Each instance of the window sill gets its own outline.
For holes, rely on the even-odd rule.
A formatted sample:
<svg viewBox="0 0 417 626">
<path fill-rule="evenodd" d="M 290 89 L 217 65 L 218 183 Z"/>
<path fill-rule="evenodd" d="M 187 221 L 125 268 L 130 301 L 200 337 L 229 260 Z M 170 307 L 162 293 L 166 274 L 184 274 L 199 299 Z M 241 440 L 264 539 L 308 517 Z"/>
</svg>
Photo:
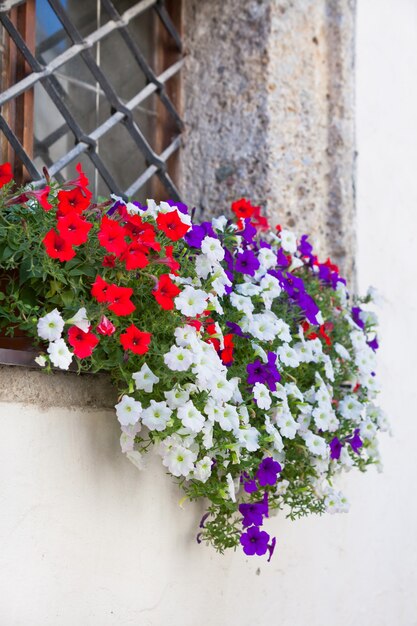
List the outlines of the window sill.
<svg viewBox="0 0 417 626">
<path fill-rule="evenodd" d="M 53 407 L 66 407 L 71 408 L 80 407 L 109 409 L 113 408 L 117 401 L 117 392 L 106 374 L 82 375 L 78 376 L 75 372 L 64 372 L 59 370 L 47 373 L 33 363 L 34 353 L 29 351 L 0 349 L 0 402 L 31 404 L 44 408 Z"/>
</svg>

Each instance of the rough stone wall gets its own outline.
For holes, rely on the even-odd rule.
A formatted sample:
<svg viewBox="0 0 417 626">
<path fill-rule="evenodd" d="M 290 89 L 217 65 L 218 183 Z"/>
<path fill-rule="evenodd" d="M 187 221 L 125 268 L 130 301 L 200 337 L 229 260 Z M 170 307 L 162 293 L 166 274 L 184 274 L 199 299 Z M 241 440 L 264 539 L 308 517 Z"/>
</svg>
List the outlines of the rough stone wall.
<svg viewBox="0 0 417 626">
<path fill-rule="evenodd" d="M 310 232 L 322 256 L 329 255 L 352 275 L 354 243 L 354 100 L 353 77 L 355 0 L 267 0 L 243 2 L 236 0 L 211 1 L 185 0 L 185 39 L 189 53 L 184 74 L 184 112 L 187 130 L 182 155 L 182 187 L 186 201 L 211 213 L 224 211 L 233 199 L 246 196 L 265 207 L 273 221 L 293 227 L 298 232 Z"/>
</svg>

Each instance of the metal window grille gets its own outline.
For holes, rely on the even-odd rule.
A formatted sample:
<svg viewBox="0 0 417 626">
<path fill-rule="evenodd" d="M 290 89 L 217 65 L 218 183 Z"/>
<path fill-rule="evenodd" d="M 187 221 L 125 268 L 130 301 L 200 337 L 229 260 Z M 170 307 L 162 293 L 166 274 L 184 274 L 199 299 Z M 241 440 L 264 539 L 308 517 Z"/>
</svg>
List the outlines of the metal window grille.
<svg viewBox="0 0 417 626">
<path fill-rule="evenodd" d="M 41 141 L 35 140 L 38 160 L 40 155 L 51 176 L 59 178 L 67 166 L 86 156 L 110 191 L 126 198 L 133 197 L 152 180 L 165 196 L 177 200 L 181 198 L 168 166 L 169 160 L 174 159 L 181 143 L 182 121 L 170 94 L 173 90 L 166 87 L 178 76 L 183 63 L 183 49 L 180 35 L 176 27 L 164 0 L 139 0 L 124 11 L 119 11 L 116 0 L 97 0 L 101 11 L 106 17 L 102 24 L 86 35 L 82 34 L 69 13 L 66 0 L 46 0 L 62 27 L 59 35 L 54 34 L 51 39 L 63 36 L 69 41 L 68 47 L 47 61 L 46 48 L 53 42 L 43 41 L 36 52 L 10 14 L 25 3 L 21 0 L 6 0 L 0 3 L 0 21 L 22 59 L 26 72 L 0 94 L 0 128 L 18 160 L 26 171 L 26 179 L 33 181 L 34 186 L 41 186 L 45 181 L 42 171 L 19 133 L 4 113 L 8 104 L 32 93 L 34 87 L 40 84 L 65 122 Z M 79 60 L 93 76 L 100 97 L 107 103 L 105 119 L 92 129 L 85 130 L 68 104 L 59 77 L 60 68 L 75 59 Z M 103 69 L 96 53 L 97 45 L 115 32 L 119 33 L 129 51 L 132 70 L 143 73 L 145 86 L 127 100 L 121 98 Z M 145 165 L 143 171 L 126 187 L 122 187 L 98 148 L 101 139 L 121 125 L 126 129 Z M 157 75 L 130 29 L 131 22 L 151 11 L 155 16 L 164 42 L 169 41 L 169 52 L 164 56 L 171 64 Z M 159 140 L 160 151 L 152 145 L 134 114 L 152 99 L 154 103 L 153 109 L 155 136 L 161 137 L 159 122 L 169 129 L 163 142 Z M 67 133 L 73 136 L 72 147 L 54 161 L 51 157 L 51 146 Z"/>
</svg>

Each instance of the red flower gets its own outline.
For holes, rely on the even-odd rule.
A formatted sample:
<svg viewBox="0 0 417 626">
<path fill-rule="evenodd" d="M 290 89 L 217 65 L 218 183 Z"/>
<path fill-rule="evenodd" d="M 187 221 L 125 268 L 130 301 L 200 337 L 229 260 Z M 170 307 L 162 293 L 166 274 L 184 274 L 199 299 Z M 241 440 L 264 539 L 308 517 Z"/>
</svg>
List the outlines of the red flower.
<svg viewBox="0 0 417 626">
<path fill-rule="evenodd" d="M 120 335 L 120 341 L 125 351 L 126 350 L 130 350 L 136 354 L 145 354 L 149 349 L 149 345 L 152 337 L 151 333 L 145 332 L 140 331 L 134 324 L 131 324 L 124 333 Z"/>
<path fill-rule="evenodd" d="M 174 241 L 176 241 L 183 237 L 189 229 L 191 227 L 188 225 L 183 223 L 179 216 L 177 211 L 175 210 L 166 213 L 159 213 L 159 214 L 156 220 L 159 229 L 164 232 L 167 237 Z"/>
<path fill-rule="evenodd" d="M 101 334 L 106 336 L 110 336 L 115 332 L 116 328 L 114 324 L 105 316 L 103 315 L 97 327 L 97 331 Z"/>
<path fill-rule="evenodd" d="M 50 187 L 46 185 L 42 190 L 38 191 L 32 190 L 26 193 L 27 195 L 35 198 L 45 211 L 48 211 L 53 208 L 53 204 L 49 203 L 48 198 L 50 191 Z"/>
<path fill-rule="evenodd" d="M 112 312 L 119 316 L 123 316 L 131 314 L 136 309 L 135 305 L 131 302 L 130 298 L 133 294 L 133 288 L 121 287 L 113 284 L 109 286 L 107 293 L 107 301 L 110 303 L 108 307 Z"/>
<path fill-rule="evenodd" d="M 75 179 L 68 181 L 67 185 L 70 185 L 76 187 L 81 190 L 83 194 L 86 198 L 90 200 L 92 196 L 92 192 L 88 189 L 89 181 L 82 169 L 81 163 L 76 164 L 76 169 L 79 174 L 79 176 Z"/>
<path fill-rule="evenodd" d="M 116 257 L 113 255 L 105 255 L 102 263 L 103 267 L 108 267 L 112 268 L 116 266 L 115 265 Z"/>
<path fill-rule="evenodd" d="M 92 223 L 86 221 L 75 212 L 71 212 L 57 220 L 57 228 L 62 237 L 63 237 L 72 245 L 77 246 L 86 242 L 88 238 L 88 234 L 92 226 Z"/>
<path fill-rule="evenodd" d="M 261 207 L 257 206 L 258 207 L 254 207 L 254 213 L 253 211 L 252 221 L 253 225 L 258 229 L 256 230 L 262 231 L 264 232 L 269 230 L 270 226 L 269 222 L 267 218 L 261 215 Z"/>
<path fill-rule="evenodd" d="M 98 236 L 100 243 L 106 250 L 119 256 L 123 253 L 126 248 L 125 238 L 127 234 L 126 230 L 117 222 L 108 218 L 106 215 L 102 219 Z"/>
<path fill-rule="evenodd" d="M 98 275 L 95 281 L 92 286 L 91 292 L 92 296 L 96 298 L 97 302 L 109 302 L 108 291 L 111 285 L 105 281 Z"/>
<path fill-rule="evenodd" d="M 161 247 L 159 242 L 155 241 L 156 234 L 154 227 L 150 223 L 144 222 L 139 215 L 132 215 L 127 214 L 127 221 L 125 228 L 132 239 L 136 240 L 146 246 L 155 250 L 159 251 Z"/>
<path fill-rule="evenodd" d="M 233 351 L 234 347 L 233 338 L 233 334 L 228 334 L 224 336 L 224 349 L 222 350 L 220 355 L 223 363 L 226 365 L 232 364 L 233 360 Z"/>
<path fill-rule="evenodd" d="M 166 246 L 165 248 L 165 252 L 166 256 L 157 260 L 155 262 L 167 265 L 170 269 L 172 273 L 176 273 L 180 268 L 180 263 L 174 259 L 173 254 L 173 246 Z"/>
<path fill-rule="evenodd" d="M 68 331 L 68 338 L 69 344 L 73 347 L 75 355 L 80 358 L 85 358 L 91 356 L 92 352 L 99 342 L 98 337 L 89 330 L 85 332 L 76 326 L 71 326 Z"/>
<path fill-rule="evenodd" d="M 0 165 L 0 188 L 1 188 L 6 184 L 13 180 L 13 173 L 11 165 L 9 162 L 3 163 L 5 164 Z"/>
<path fill-rule="evenodd" d="M 123 254 L 121 258 L 125 263 L 127 270 L 132 270 L 146 267 L 149 262 L 147 257 L 143 250 L 143 246 L 139 243 L 133 242 L 135 243 L 130 244 Z"/>
<path fill-rule="evenodd" d="M 58 192 L 58 209 L 57 216 L 61 217 L 69 213 L 74 212 L 81 214 L 90 204 L 90 199 L 83 194 L 80 189 L 77 187 L 68 191 L 62 190 Z"/>
<path fill-rule="evenodd" d="M 172 310 L 174 307 L 174 303 L 173 299 L 178 296 L 181 291 L 174 283 L 171 279 L 168 274 L 162 274 L 159 279 L 157 289 L 152 292 L 156 300 L 164 310 Z"/>
<path fill-rule="evenodd" d="M 68 240 L 64 238 L 60 235 L 52 228 L 45 236 L 43 240 L 46 250 L 47 254 L 52 258 L 59 259 L 61 262 L 68 261 L 75 256 L 75 252 Z"/>
<path fill-rule="evenodd" d="M 244 198 L 242 198 L 232 203 L 231 208 L 235 214 L 237 218 L 241 219 L 250 218 L 253 214 L 256 207 L 252 205 L 249 201 Z"/>
</svg>

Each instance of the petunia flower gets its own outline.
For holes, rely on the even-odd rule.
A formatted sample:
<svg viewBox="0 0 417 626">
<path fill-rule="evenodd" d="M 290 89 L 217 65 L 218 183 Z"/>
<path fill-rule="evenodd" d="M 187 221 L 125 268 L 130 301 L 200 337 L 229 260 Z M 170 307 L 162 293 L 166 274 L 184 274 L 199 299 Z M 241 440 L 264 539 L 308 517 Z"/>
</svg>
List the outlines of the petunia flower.
<svg viewBox="0 0 417 626">
<path fill-rule="evenodd" d="M 60 260 L 61 262 L 65 262 L 70 260 L 76 255 L 75 251 L 67 239 L 58 234 L 54 229 L 50 229 L 43 239 L 43 243 L 45 247 L 47 254 L 52 258 Z"/>
<path fill-rule="evenodd" d="M 189 225 L 184 223 L 179 216 L 177 211 L 175 210 L 166 213 L 159 213 L 156 220 L 158 227 L 167 237 L 173 241 L 177 241 L 183 237 L 191 227 Z"/>
<path fill-rule="evenodd" d="M 152 293 L 156 300 L 159 304 L 164 310 L 172 310 L 174 307 L 174 300 L 181 292 L 180 288 L 172 281 L 168 274 L 162 274 L 159 279 L 157 287 Z"/>
<path fill-rule="evenodd" d="M 272 486 L 276 484 L 278 477 L 278 475 L 281 471 L 281 465 L 271 457 L 265 457 L 261 462 L 256 473 L 256 477 L 258 481 L 261 486 L 271 485 Z"/>
<path fill-rule="evenodd" d="M 264 531 L 259 530 L 258 526 L 251 526 L 246 532 L 242 534 L 240 538 L 240 542 L 243 547 L 243 550 L 246 555 L 251 556 L 255 555 L 262 556 L 267 552 L 268 548 L 268 543 L 270 539 L 269 534 Z"/>
<path fill-rule="evenodd" d="M 112 283 L 107 290 L 107 300 L 109 309 L 118 316 L 123 316 L 130 315 L 137 307 L 132 303 L 130 299 L 133 294 L 133 289 L 128 287 L 120 287 Z"/>
<path fill-rule="evenodd" d="M 57 217 L 63 217 L 63 216 L 73 212 L 80 214 L 90 205 L 90 198 L 86 197 L 78 187 L 70 190 L 62 190 L 57 193 L 58 205 Z"/>
<path fill-rule="evenodd" d="M 73 212 L 57 219 L 57 229 L 62 237 L 68 241 L 72 245 L 77 246 L 86 242 L 88 238 L 88 234 L 92 226 L 93 225 L 79 216 L 76 212 Z"/>
<path fill-rule="evenodd" d="M 13 171 L 10 162 L 6 162 L 0 165 L 0 188 L 1 188 L 12 180 L 13 180 Z"/>
<path fill-rule="evenodd" d="M 100 228 L 97 236 L 101 245 L 109 252 L 119 256 L 124 252 L 127 246 L 125 239 L 127 235 L 126 229 L 114 220 L 110 219 L 105 215 L 101 221 Z"/>
<path fill-rule="evenodd" d="M 144 354 L 149 351 L 149 346 L 152 337 L 151 333 L 141 331 L 132 323 L 126 330 L 125 332 L 120 335 L 120 341 L 125 351 L 130 350 L 136 354 Z"/>
<path fill-rule="evenodd" d="M 92 352 L 99 342 L 98 337 L 90 331 L 85 332 L 77 326 L 71 326 L 68 331 L 68 342 L 73 347 L 74 353 L 78 358 L 85 358 L 91 356 Z"/>
</svg>

